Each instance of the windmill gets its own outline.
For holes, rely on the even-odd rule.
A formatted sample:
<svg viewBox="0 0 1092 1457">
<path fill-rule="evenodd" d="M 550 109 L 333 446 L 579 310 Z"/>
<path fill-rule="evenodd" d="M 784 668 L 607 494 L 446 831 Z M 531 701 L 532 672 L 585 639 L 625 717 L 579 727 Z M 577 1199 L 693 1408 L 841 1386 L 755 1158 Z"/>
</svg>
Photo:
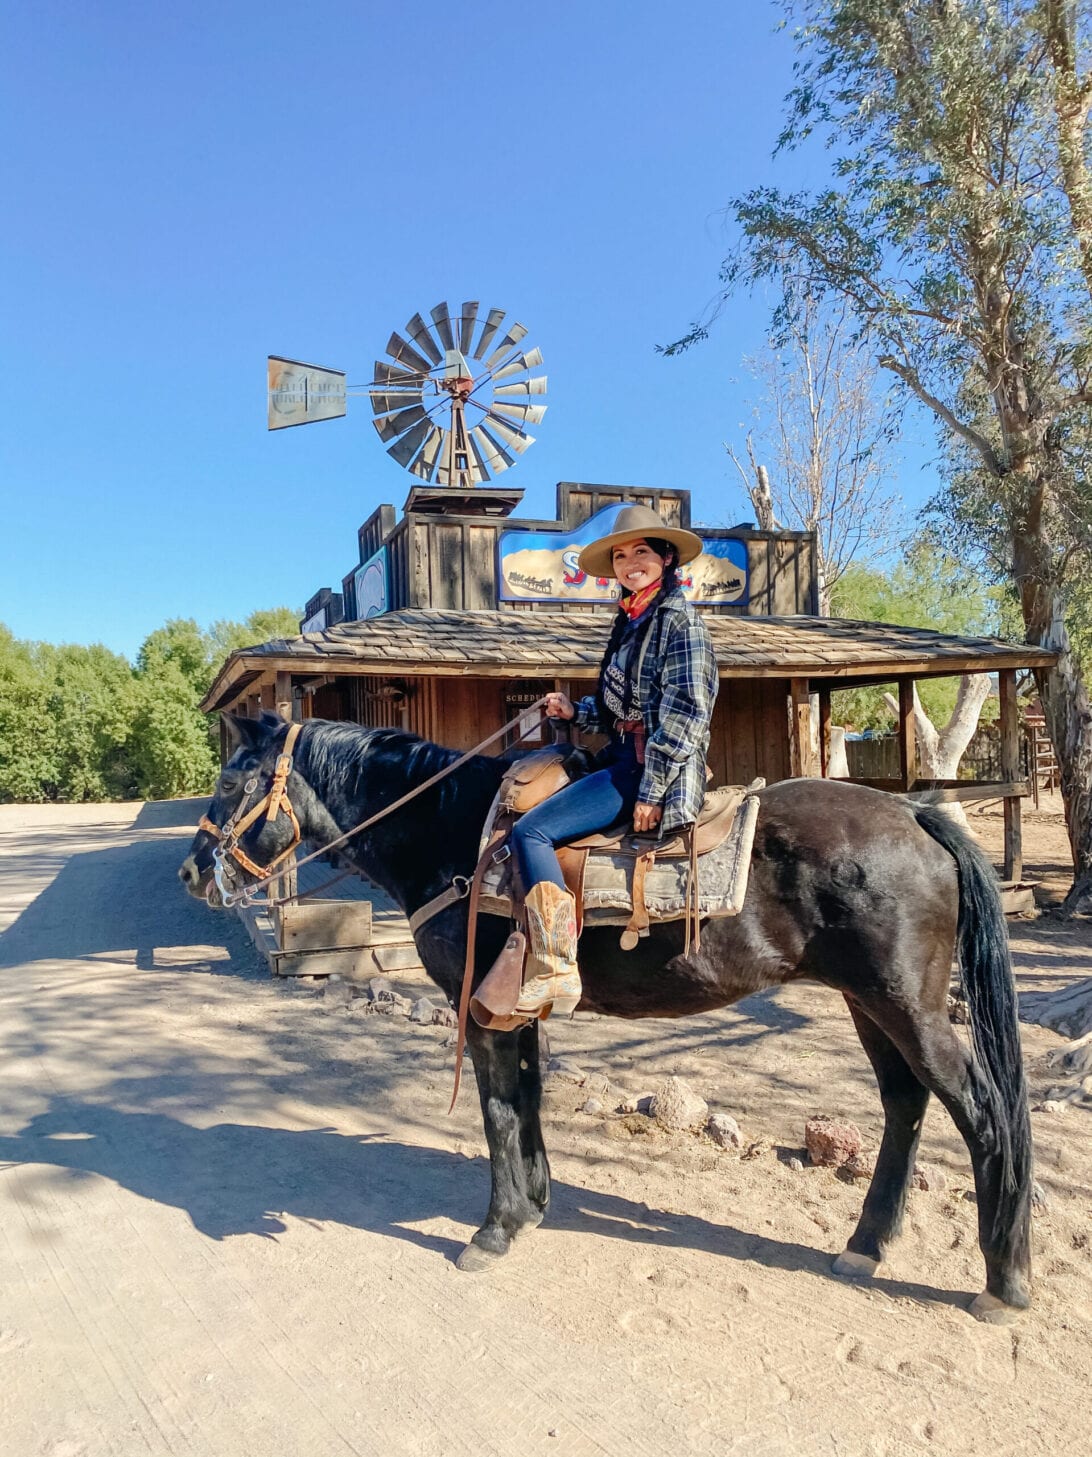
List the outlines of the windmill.
<svg viewBox="0 0 1092 1457">
<path fill-rule="evenodd" d="M 404 335 L 393 331 L 386 345 L 387 360 L 377 360 L 368 387 L 376 429 L 393 460 L 423 481 L 459 488 L 473 487 L 508 469 L 535 439 L 526 428 L 542 422 L 547 406 L 536 401 L 546 393 L 547 377 L 533 373 L 543 362 L 540 350 L 522 348 L 528 330 L 521 322 L 508 322 L 504 309 L 490 308 L 480 320 L 478 301 L 468 301 L 454 317 L 445 301 L 430 310 L 431 326 L 419 312 L 405 326 Z M 345 415 L 346 393 L 344 373 L 269 356 L 269 429 Z"/>
</svg>

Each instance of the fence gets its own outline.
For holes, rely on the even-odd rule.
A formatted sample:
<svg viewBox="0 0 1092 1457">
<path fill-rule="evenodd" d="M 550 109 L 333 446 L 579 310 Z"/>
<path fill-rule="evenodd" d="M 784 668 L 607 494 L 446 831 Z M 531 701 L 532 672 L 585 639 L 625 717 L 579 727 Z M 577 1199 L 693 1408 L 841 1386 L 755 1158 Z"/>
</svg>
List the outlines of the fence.
<svg viewBox="0 0 1092 1457">
<path fill-rule="evenodd" d="M 901 774 L 898 741 L 896 735 L 878 735 L 870 738 L 846 740 L 845 748 L 851 779 L 896 778 Z M 999 725 L 995 723 L 981 724 L 972 739 L 959 765 L 958 778 L 972 782 L 995 781 L 1002 778 Z M 1033 780 L 1037 761 L 1041 775 L 1043 770 L 1041 750 L 1037 749 L 1032 732 L 1026 730 L 1020 737 L 1020 773 L 1027 778 Z"/>
</svg>

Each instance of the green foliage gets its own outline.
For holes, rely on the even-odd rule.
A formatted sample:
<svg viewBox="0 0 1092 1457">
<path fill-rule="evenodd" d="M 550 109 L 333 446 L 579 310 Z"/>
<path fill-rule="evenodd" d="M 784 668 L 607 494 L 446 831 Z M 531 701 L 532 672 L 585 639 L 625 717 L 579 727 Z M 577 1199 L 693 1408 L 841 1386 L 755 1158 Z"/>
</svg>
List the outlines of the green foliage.
<svg viewBox="0 0 1092 1457">
<path fill-rule="evenodd" d="M 960 636 L 1008 636 L 1014 610 L 1011 600 L 978 570 L 944 551 L 937 537 L 927 531 L 910 543 L 902 560 L 889 571 L 875 565 L 852 565 L 834 588 L 833 615 L 858 620 L 928 628 Z M 890 729 L 892 716 L 883 699 L 882 687 L 844 690 L 832 696 L 834 721 L 858 728 Z M 944 726 L 955 705 L 958 678 L 919 680 L 918 691 L 922 704 L 934 724 Z M 996 715 L 996 704 L 988 701 L 982 716 L 987 720 Z"/>
<path fill-rule="evenodd" d="M 219 765 L 215 721 L 207 720 L 198 707 L 224 658 L 236 648 L 296 633 L 299 615 L 286 607 L 252 613 L 245 622 L 219 621 L 205 632 L 193 619 L 172 619 L 150 634 L 141 646 L 135 667 L 102 646 L 53 645 L 19 641 L 0 624 L 0 802 L 168 797 L 210 792 Z"/>
<path fill-rule="evenodd" d="M 38 645 L 16 641 L 6 627 L 0 626 L 0 801 L 38 802 L 50 798 L 58 777 L 56 757 L 56 729 L 50 714 L 48 684 L 40 669 Z"/>
<path fill-rule="evenodd" d="M 129 742 L 129 753 L 142 798 L 168 798 L 210 792 L 218 771 L 218 759 L 205 720 L 197 707 L 199 700 L 180 662 L 169 658 L 137 677 L 136 705 Z"/>
</svg>

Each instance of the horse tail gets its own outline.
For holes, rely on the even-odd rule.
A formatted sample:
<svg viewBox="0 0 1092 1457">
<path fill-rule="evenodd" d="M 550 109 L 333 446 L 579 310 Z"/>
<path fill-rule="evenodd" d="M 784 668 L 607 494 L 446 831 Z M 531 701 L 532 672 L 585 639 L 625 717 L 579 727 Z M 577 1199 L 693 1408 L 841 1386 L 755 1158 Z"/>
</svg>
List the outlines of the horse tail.
<svg viewBox="0 0 1092 1457">
<path fill-rule="evenodd" d="M 970 1033 L 980 1095 L 993 1115 L 1001 1188 L 1007 1197 L 1000 1199 L 994 1216 L 999 1225 L 1011 1228 L 1014 1220 L 1025 1226 L 1031 1209 L 1032 1155 L 1028 1100 L 1019 1030 L 1018 1009 L 1004 915 L 993 868 L 982 851 L 959 826 L 936 808 L 915 805 L 914 812 L 921 827 L 949 853 L 957 864 L 959 884 L 957 947 L 962 984 L 968 1008 Z"/>
</svg>

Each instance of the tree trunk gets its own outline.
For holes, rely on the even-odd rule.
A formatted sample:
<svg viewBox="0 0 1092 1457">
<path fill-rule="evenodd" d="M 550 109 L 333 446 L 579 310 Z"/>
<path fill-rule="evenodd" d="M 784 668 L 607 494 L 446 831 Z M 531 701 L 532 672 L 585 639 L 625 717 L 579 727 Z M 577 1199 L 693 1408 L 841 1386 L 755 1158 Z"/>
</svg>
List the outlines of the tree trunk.
<svg viewBox="0 0 1092 1457">
<path fill-rule="evenodd" d="M 1092 913 L 1092 706 L 1075 660 L 1066 626 L 1062 593 L 1044 568 L 1046 551 L 1042 538 L 1029 533 L 1017 537 L 1014 543 L 1015 575 L 1021 589 L 1021 598 L 1028 642 L 1059 654 L 1056 666 L 1036 674 L 1047 725 L 1060 771 L 1060 783 L 1074 868 L 1074 882 L 1062 908 L 1067 914 Z"/>
<path fill-rule="evenodd" d="M 929 779 L 953 779 L 957 777 L 959 764 L 978 726 L 982 708 L 989 693 L 990 681 L 987 673 L 962 675 L 955 705 L 948 723 L 939 732 L 921 705 L 916 685 L 913 691 L 913 707 L 920 776 Z M 970 828 L 962 805 L 957 802 L 936 806 L 964 828 Z M 890 694 L 885 692 L 884 698 L 887 705 L 898 716 L 899 702 Z"/>
</svg>

